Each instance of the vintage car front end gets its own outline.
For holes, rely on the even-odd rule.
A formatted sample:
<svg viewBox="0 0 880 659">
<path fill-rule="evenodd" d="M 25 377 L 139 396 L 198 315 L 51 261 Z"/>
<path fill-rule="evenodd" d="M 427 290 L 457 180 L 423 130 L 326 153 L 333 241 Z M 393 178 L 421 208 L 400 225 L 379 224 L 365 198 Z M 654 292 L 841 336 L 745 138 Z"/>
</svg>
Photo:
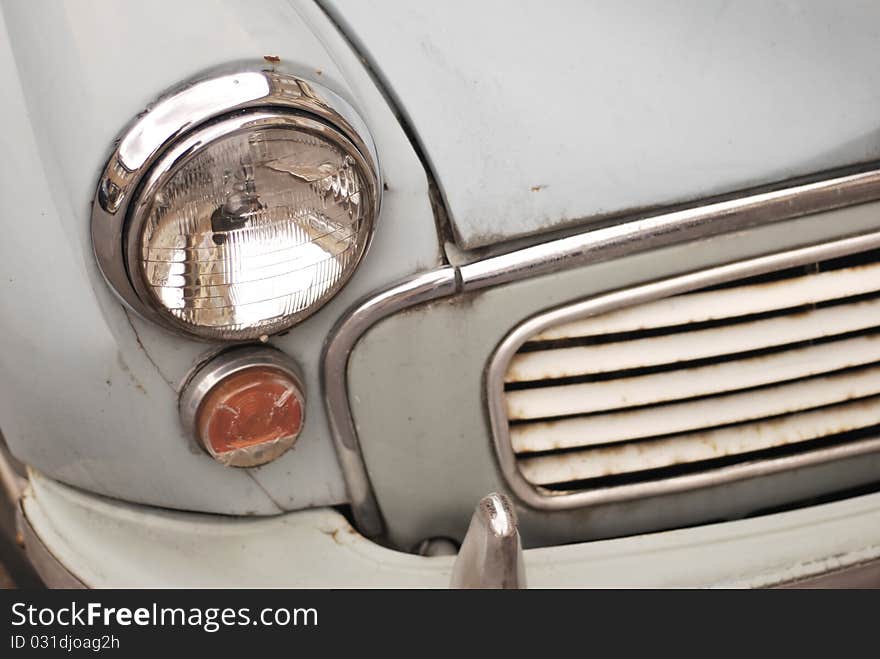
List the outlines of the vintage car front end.
<svg viewBox="0 0 880 659">
<path fill-rule="evenodd" d="M 26 554 L 49 586 L 694 586 L 866 585 L 880 582 L 880 155 L 873 101 L 880 75 L 870 61 L 876 7 L 680 7 L 657 14 L 599 5 L 532 7 L 487 30 L 498 7 L 443 8 L 379 3 L 259 1 L 117 3 L 4 3 L 0 76 L 7 90 L 2 188 L 7 204 L 0 284 L 0 424 L 5 442 L 2 477 Z M 767 29 L 783 25 L 785 38 L 770 39 Z"/>
</svg>

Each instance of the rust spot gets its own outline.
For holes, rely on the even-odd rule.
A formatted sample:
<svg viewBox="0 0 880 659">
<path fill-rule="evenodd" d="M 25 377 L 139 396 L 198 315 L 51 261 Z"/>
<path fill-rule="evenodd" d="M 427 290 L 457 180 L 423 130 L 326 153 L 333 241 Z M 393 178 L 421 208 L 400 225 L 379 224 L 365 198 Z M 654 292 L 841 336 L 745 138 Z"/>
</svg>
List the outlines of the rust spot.
<svg viewBox="0 0 880 659">
<path fill-rule="evenodd" d="M 121 370 L 128 375 L 129 378 L 134 387 L 143 394 L 148 396 L 148 393 L 146 389 L 140 382 L 131 370 L 125 361 L 122 353 L 117 351 L 117 362 Z M 109 380 L 105 380 L 106 384 L 111 385 L 113 381 Z M 143 348 L 138 338 L 138 344 Z"/>
<path fill-rule="evenodd" d="M 342 544 L 339 539 L 339 535 L 344 529 L 340 528 L 336 528 L 331 531 L 321 531 L 331 537 L 335 544 Z"/>
<path fill-rule="evenodd" d="M 281 61 L 280 57 L 273 55 L 264 55 L 264 60 L 272 64 L 277 64 L 281 62 Z"/>
<path fill-rule="evenodd" d="M 529 189 L 533 192 L 537 192 L 542 190 L 546 188 L 548 186 L 544 184 L 539 184 L 541 185 L 534 185 Z"/>
</svg>

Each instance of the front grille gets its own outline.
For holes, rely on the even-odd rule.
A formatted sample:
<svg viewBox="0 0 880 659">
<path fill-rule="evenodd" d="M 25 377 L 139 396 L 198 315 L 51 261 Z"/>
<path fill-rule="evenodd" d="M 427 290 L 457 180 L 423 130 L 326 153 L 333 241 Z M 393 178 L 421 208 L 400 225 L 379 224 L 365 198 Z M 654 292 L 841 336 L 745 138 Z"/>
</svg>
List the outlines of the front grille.
<svg viewBox="0 0 880 659">
<path fill-rule="evenodd" d="M 663 480 L 845 444 L 874 435 L 880 425 L 880 251 L 871 251 L 743 278 L 543 329 L 520 346 L 509 362 L 503 386 L 508 435 L 519 473 L 527 483 L 551 495 Z"/>
</svg>

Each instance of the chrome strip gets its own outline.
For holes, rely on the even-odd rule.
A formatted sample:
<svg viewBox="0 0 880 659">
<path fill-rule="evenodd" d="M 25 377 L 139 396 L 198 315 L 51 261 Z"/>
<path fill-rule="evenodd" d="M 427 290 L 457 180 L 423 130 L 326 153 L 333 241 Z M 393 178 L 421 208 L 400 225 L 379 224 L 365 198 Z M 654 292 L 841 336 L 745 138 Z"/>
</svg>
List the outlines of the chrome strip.
<svg viewBox="0 0 880 659">
<path fill-rule="evenodd" d="M 54 589 L 84 589 L 88 587 L 67 569 L 48 549 L 30 523 L 22 507 L 18 504 L 16 516 L 17 526 L 22 536 L 26 555 L 34 569 L 43 581 L 47 587 Z"/>
<path fill-rule="evenodd" d="M 779 584 L 772 587 L 780 589 L 851 589 L 880 588 L 880 558 L 805 578 Z"/>
<path fill-rule="evenodd" d="M 796 455 L 734 465 L 701 473 L 684 475 L 662 480 L 567 493 L 549 491 L 529 483 L 520 472 L 509 436 L 507 415 L 504 400 L 504 378 L 511 358 L 529 338 L 551 326 L 721 283 L 880 247 L 880 231 L 855 237 L 784 252 L 712 268 L 602 295 L 534 316 L 512 330 L 499 345 L 489 362 L 485 382 L 493 440 L 501 471 L 512 491 L 525 505 L 544 510 L 558 510 L 667 494 L 748 478 L 762 476 L 780 471 L 863 454 L 880 450 L 880 437 L 866 439 L 844 445 L 823 448 Z"/>
<path fill-rule="evenodd" d="M 17 473 L 12 463 L 10 454 L 0 438 L 0 490 L 7 500 L 16 505 L 21 497 L 27 483 L 26 479 Z"/>
<path fill-rule="evenodd" d="M 865 172 L 733 199 L 630 221 L 548 242 L 461 266 L 460 273 L 464 292 L 479 289 L 589 263 L 594 263 L 655 248 L 726 232 L 756 224 L 782 220 L 859 204 L 880 199 L 880 169 Z"/>
<path fill-rule="evenodd" d="M 455 293 L 458 287 L 455 267 L 443 266 L 432 271 L 406 279 L 393 287 L 365 300 L 339 321 L 330 334 L 324 348 L 322 378 L 325 405 L 332 435 L 345 479 L 353 514 L 360 530 L 365 536 L 374 537 L 383 531 L 383 523 L 362 456 L 348 400 L 347 371 L 349 357 L 355 344 L 363 334 L 379 320 L 408 307 Z"/>
</svg>

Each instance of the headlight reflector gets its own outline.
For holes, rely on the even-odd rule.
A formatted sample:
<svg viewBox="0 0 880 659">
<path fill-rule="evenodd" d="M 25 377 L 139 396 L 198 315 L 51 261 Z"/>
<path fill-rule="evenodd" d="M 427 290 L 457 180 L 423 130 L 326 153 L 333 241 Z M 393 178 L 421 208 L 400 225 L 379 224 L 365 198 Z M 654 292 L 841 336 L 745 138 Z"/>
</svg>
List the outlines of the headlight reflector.
<svg viewBox="0 0 880 659">
<path fill-rule="evenodd" d="M 369 167 L 352 143 L 332 127 L 307 117 L 257 111 L 224 120 L 195 132 L 157 162 L 143 190 L 129 227 L 129 269 L 138 272 L 136 286 L 172 324 L 209 339 L 246 339 L 271 334 L 293 324 L 317 310 L 341 288 L 359 262 L 370 238 L 375 207 Z"/>
<path fill-rule="evenodd" d="M 375 152 L 364 125 L 350 106 L 327 89 L 295 77 L 269 71 L 252 71 L 212 78 L 191 85 L 157 103 L 124 132 L 99 184 L 92 215 L 92 236 L 99 267 L 112 287 L 132 309 L 168 327 L 208 340 L 249 340 L 280 332 L 314 313 L 344 286 L 366 251 L 379 212 L 381 186 Z"/>
</svg>

